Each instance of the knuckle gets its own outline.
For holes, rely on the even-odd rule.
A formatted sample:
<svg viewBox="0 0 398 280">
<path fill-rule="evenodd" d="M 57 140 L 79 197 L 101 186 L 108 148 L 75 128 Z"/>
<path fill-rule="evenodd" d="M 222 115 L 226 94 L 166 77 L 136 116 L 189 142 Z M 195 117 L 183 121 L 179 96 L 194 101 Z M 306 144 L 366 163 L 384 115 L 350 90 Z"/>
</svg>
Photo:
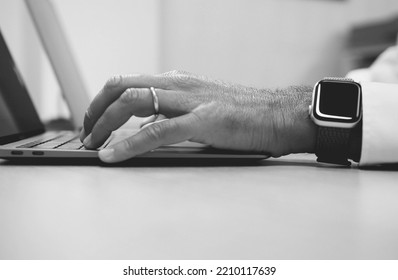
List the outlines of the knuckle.
<svg viewBox="0 0 398 280">
<path fill-rule="evenodd" d="M 173 70 L 162 74 L 163 78 L 164 77 L 165 81 L 164 81 L 168 88 L 189 87 L 195 86 L 197 84 L 198 80 L 195 75 L 194 75 L 189 72 L 182 70 Z"/>
<path fill-rule="evenodd" d="M 163 139 L 165 135 L 165 131 L 161 125 L 157 124 L 154 124 L 149 126 L 145 129 L 146 135 L 149 141 L 157 143 L 158 142 L 162 140 L 160 139 Z"/>
<path fill-rule="evenodd" d="M 175 75 L 175 79 L 177 82 L 184 83 L 188 83 L 192 81 L 193 79 L 194 78 L 190 75 L 184 74 L 180 74 L 176 76 Z"/>
<path fill-rule="evenodd" d="M 124 104 L 133 104 L 137 102 L 140 98 L 140 94 L 139 90 L 131 88 L 128 88 L 120 97 L 120 101 Z"/>
<path fill-rule="evenodd" d="M 190 87 L 197 85 L 199 83 L 198 79 L 194 76 L 187 74 L 181 74 L 173 77 L 173 83 L 177 85 L 183 86 Z"/>
<path fill-rule="evenodd" d="M 173 70 L 166 72 L 162 74 L 164 76 L 171 77 L 181 74 L 182 71 L 180 70 Z"/>
<path fill-rule="evenodd" d="M 132 138 L 129 138 L 122 142 L 123 144 L 123 149 L 126 151 L 132 151 L 134 150 L 134 146 Z"/>
<path fill-rule="evenodd" d="M 120 84 L 122 80 L 122 76 L 120 75 L 116 75 L 109 78 L 105 84 L 104 88 L 107 89 L 112 89 L 120 85 Z"/>
<path fill-rule="evenodd" d="M 192 76 L 192 73 L 189 72 L 185 70 L 176 70 L 178 76 L 179 75 L 185 75 Z"/>
</svg>

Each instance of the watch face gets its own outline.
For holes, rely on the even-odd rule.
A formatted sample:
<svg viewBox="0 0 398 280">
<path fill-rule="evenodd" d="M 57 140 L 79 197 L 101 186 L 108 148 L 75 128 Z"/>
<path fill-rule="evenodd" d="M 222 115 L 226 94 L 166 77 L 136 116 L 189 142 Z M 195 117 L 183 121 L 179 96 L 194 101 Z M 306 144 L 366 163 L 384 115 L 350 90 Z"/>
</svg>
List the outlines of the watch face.
<svg viewBox="0 0 398 280">
<path fill-rule="evenodd" d="M 323 80 L 318 83 L 315 89 L 315 94 L 314 103 L 315 107 L 313 113 L 315 118 L 321 121 L 343 123 L 349 124 L 358 122 L 361 116 L 361 88 L 359 84 L 349 81 L 335 81 Z"/>
</svg>

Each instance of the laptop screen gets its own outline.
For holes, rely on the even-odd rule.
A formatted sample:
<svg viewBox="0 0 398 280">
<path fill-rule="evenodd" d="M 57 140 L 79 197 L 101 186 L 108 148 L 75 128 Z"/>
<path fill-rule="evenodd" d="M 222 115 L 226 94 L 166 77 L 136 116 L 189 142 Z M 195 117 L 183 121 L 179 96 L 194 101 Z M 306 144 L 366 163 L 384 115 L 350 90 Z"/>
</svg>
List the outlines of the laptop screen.
<svg viewBox="0 0 398 280">
<path fill-rule="evenodd" d="M 34 107 L 27 90 L 17 69 L 5 42 L 5 41 L 0 31 L 0 144 L 3 144 L 25 138 L 43 132 L 44 128 Z"/>
</svg>

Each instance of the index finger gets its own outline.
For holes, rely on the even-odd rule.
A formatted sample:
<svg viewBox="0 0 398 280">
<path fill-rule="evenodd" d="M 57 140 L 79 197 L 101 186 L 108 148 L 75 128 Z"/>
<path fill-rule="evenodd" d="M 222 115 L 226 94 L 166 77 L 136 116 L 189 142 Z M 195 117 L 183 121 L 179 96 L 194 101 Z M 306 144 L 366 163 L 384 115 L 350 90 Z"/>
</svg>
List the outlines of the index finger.
<svg viewBox="0 0 398 280">
<path fill-rule="evenodd" d="M 99 118 L 105 111 L 109 105 L 119 98 L 122 93 L 129 88 L 146 88 L 153 87 L 157 88 L 168 89 L 169 85 L 169 78 L 162 76 L 144 75 L 138 74 L 140 75 L 115 76 L 108 80 L 105 85 L 89 106 L 85 114 L 82 133 L 81 132 L 80 139 L 82 140 L 90 133 L 93 127 Z"/>
</svg>

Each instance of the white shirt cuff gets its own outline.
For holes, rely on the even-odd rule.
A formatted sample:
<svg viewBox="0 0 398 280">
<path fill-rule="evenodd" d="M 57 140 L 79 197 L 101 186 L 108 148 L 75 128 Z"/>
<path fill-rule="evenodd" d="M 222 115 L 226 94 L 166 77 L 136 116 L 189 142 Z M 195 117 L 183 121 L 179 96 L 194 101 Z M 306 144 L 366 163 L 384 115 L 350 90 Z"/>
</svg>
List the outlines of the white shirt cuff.
<svg viewBox="0 0 398 280">
<path fill-rule="evenodd" d="M 398 84 L 394 84 L 367 82 L 361 83 L 363 95 L 363 123 L 362 146 L 360 165 L 370 165 L 390 163 L 398 163 Z"/>
</svg>

